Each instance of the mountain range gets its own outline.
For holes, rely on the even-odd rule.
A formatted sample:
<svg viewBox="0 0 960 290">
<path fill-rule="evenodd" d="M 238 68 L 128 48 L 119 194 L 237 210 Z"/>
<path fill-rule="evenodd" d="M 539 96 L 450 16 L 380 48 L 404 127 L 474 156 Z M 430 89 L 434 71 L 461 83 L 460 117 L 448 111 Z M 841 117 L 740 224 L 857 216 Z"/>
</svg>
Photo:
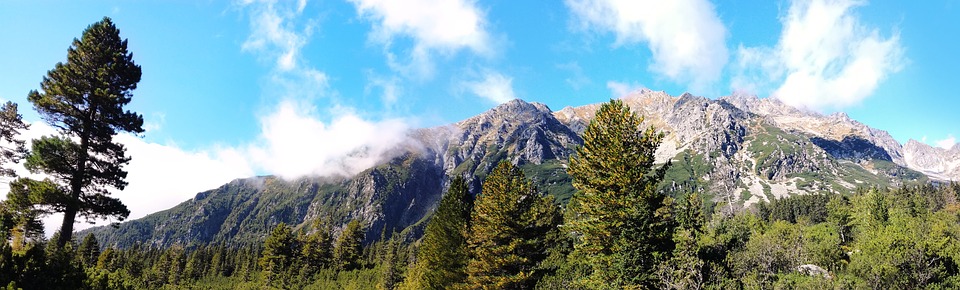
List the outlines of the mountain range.
<svg viewBox="0 0 960 290">
<path fill-rule="evenodd" d="M 218 188 L 198 193 L 195 197 L 169 209 L 111 227 L 101 227 L 84 230 L 95 234 L 102 244 L 123 247 L 139 244 L 156 247 L 213 243 L 240 245 L 260 242 L 273 226 L 282 222 L 304 229 L 314 228 L 320 221 L 338 232 L 351 220 L 360 219 L 365 225 L 367 243 L 396 232 L 412 240 L 420 236 L 424 226 L 453 175 L 466 177 L 474 194 L 478 193 L 483 179 L 500 160 L 507 160 L 520 166 L 541 192 L 553 195 L 563 205 L 575 191 L 565 170 L 568 158 L 583 141 L 580 137 L 601 104 L 552 110 L 543 104 L 513 100 L 473 117 L 449 125 L 410 131 L 408 140 L 395 148 L 386 160 L 353 176 L 305 177 L 289 180 L 269 175 L 235 180 Z M 861 186 L 895 186 L 906 184 L 960 180 L 960 144 L 948 150 L 912 140 L 902 145 L 885 132 L 862 124 L 841 113 L 826 115 L 791 107 L 775 99 L 736 94 L 713 100 L 688 94 L 672 96 L 660 91 L 640 90 L 621 98 L 633 111 L 644 117 L 644 126 L 652 126 L 665 135 L 656 155 L 659 164 L 671 163 L 661 189 L 668 194 L 698 193 L 714 202 L 717 211 L 736 211 L 755 203 L 793 195 L 825 192 L 844 193 Z"/>
</svg>

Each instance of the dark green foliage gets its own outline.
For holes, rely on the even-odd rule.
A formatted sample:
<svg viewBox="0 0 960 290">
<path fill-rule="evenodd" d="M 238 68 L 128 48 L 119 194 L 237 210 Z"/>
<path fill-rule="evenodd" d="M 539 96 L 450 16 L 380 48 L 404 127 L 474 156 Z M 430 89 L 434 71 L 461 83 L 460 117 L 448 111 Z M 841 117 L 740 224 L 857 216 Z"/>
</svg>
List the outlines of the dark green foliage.
<svg viewBox="0 0 960 290">
<path fill-rule="evenodd" d="M 264 243 L 263 251 L 259 260 L 259 265 L 264 274 L 267 284 L 283 286 L 290 282 L 282 279 L 286 271 L 290 269 L 295 260 L 298 249 L 297 241 L 292 233 L 291 228 L 283 223 L 281 223 L 276 226 L 271 234 Z"/>
<path fill-rule="evenodd" d="M 558 210 L 551 197 L 542 197 L 524 176 L 522 172 L 507 161 L 503 161 L 494 169 L 483 183 L 482 190 L 475 203 L 467 242 L 471 259 L 467 267 L 467 283 L 469 288 L 496 289 L 532 289 L 545 273 L 539 266 L 547 257 L 550 246 L 547 239 L 552 231 L 556 231 L 561 218 Z"/>
<path fill-rule="evenodd" d="M 91 234 L 87 234 L 83 239 L 78 249 L 77 254 L 78 261 L 83 265 L 87 267 L 95 266 L 101 254 L 100 250 L 100 246 L 95 236 Z"/>
<path fill-rule="evenodd" d="M 456 284 L 464 282 L 466 278 L 466 268 L 469 257 L 467 253 L 467 236 L 473 204 L 473 198 L 469 191 L 465 180 L 461 177 L 457 177 L 452 180 L 448 190 L 441 200 L 434 215 L 428 224 L 418 250 L 417 261 L 409 276 L 405 286 L 410 289 L 447 289 Z"/>
<path fill-rule="evenodd" d="M 333 240 L 327 227 L 320 227 L 304 237 L 301 246 L 300 258 L 304 268 L 304 274 L 308 276 L 317 273 L 320 269 L 331 267 L 333 262 Z"/>
<path fill-rule="evenodd" d="M 573 184 L 577 191 L 571 200 L 570 209 L 573 213 L 565 227 L 578 238 L 575 244 L 573 256 L 593 270 L 591 274 L 581 280 L 580 286 L 593 288 L 654 287 L 657 280 L 655 273 L 657 265 L 667 257 L 673 249 L 672 235 L 673 223 L 670 211 L 671 200 L 657 190 L 669 164 L 654 169 L 654 153 L 664 135 L 655 132 L 652 127 L 641 131 L 640 127 L 643 119 L 635 114 L 621 100 L 613 100 L 602 105 L 584 133 L 584 145 L 577 148 L 577 155 L 571 157 L 568 172 L 573 178 Z"/>
<path fill-rule="evenodd" d="M 56 243 L 62 247 L 71 239 L 76 216 L 92 219 L 112 217 L 122 220 L 129 215 L 129 210 L 118 200 L 108 196 L 110 187 L 121 190 L 127 185 L 125 172 L 122 167 L 130 161 L 123 146 L 112 139 L 120 132 L 142 133 L 143 118 L 140 114 L 123 109 L 132 100 L 132 93 L 141 77 L 141 68 L 134 63 L 132 54 L 127 49 L 127 41 L 120 37 L 119 31 L 110 18 L 106 18 L 87 27 L 80 39 L 75 39 L 68 50 L 66 63 L 59 63 L 43 78 L 40 91 L 30 91 L 28 99 L 46 123 L 59 130 L 60 136 L 42 138 L 33 142 L 33 147 L 25 165 L 31 172 L 48 174 L 59 189 L 58 194 L 35 200 L 37 205 L 49 206 L 65 214 L 61 228 L 62 236 Z"/>
<path fill-rule="evenodd" d="M 337 242 L 333 252 L 336 265 L 336 269 L 343 271 L 348 271 L 358 269 L 361 265 L 362 243 L 364 239 L 364 230 L 358 220 L 353 220 L 348 224 L 341 234 Z"/>
<path fill-rule="evenodd" d="M 0 176 L 11 177 L 15 177 L 17 173 L 12 169 L 7 167 L 8 164 L 17 163 L 27 152 L 24 141 L 16 138 L 22 130 L 26 130 L 29 126 L 22 121 L 22 116 L 18 113 L 18 104 L 8 101 L 0 108 L 0 142 L 5 145 L 0 146 Z"/>
<path fill-rule="evenodd" d="M 758 215 L 766 220 L 770 222 L 780 220 L 795 223 L 802 220 L 811 223 L 820 223 L 826 221 L 828 217 L 827 204 L 831 199 L 831 195 L 821 194 L 811 194 L 809 195 L 798 195 L 780 199 L 773 199 L 770 204 L 762 203 L 757 204 Z"/>
</svg>

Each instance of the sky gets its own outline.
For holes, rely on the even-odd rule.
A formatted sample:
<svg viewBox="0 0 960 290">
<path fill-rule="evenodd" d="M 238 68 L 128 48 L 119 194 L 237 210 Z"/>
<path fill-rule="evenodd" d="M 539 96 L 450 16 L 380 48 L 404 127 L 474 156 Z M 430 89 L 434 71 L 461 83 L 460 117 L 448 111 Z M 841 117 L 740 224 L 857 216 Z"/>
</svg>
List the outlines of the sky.
<svg viewBox="0 0 960 290">
<path fill-rule="evenodd" d="M 0 1 L 0 99 L 18 102 L 25 120 L 33 124 L 25 139 L 56 133 L 41 121 L 25 98 L 56 63 L 65 61 L 68 46 L 90 24 L 110 16 L 144 72 L 129 108 L 144 115 L 146 132 L 140 136 L 121 134 L 116 140 L 124 144 L 133 160 L 127 167 L 130 186 L 114 194 L 130 207 L 133 219 L 172 206 L 233 179 L 268 174 L 290 177 L 309 175 L 350 175 L 377 162 L 405 140 L 405 130 L 447 124 L 468 118 L 514 98 L 543 103 L 555 110 L 606 101 L 640 88 L 715 98 L 739 92 L 780 99 L 785 103 L 827 114 L 843 111 L 856 120 L 888 132 L 901 143 L 914 139 L 939 147 L 952 147 L 960 133 L 960 96 L 954 87 L 960 74 L 960 0 L 899 1 L 801 0 L 775 1 L 720 1 L 698 0 L 653 1 L 607 0 L 523 1 L 420 0 L 62 1 L 12 1 Z"/>
</svg>

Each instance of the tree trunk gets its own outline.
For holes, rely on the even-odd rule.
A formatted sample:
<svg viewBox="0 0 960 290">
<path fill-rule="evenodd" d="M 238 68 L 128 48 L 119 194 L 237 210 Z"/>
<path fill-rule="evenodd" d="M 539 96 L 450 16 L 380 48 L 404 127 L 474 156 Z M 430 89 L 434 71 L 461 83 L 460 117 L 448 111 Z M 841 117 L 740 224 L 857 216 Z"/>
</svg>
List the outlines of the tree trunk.
<svg viewBox="0 0 960 290">
<path fill-rule="evenodd" d="M 64 212 L 64 217 L 63 222 L 61 226 L 59 239 L 57 242 L 58 247 L 62 249 L 66 244 L 66 243 L 72 239 L 73 228 L 77 211 L 77 205 L 70 205 Z M 73 199 L 76 200 L 76 198 Z"/>
<path fill-rule="evenodd" d="M 77 162 L 71 184 L 70 200 L 68 205 L 64 212 L 64 217 L 60 232 L 60 239 L 57 246 L 62 249 L 72 238 L 73 228 L 78 210 L 80 206 L 80 197 L 82 192 L 86 167 L 86 163 L 88 155 L 90 123 L 89 117 L 85 122 L 84 130 L 80 134 L 81 143 Z M 89 115 L 93 115 L 94 110 L 92 107 Z"/>
</svg>

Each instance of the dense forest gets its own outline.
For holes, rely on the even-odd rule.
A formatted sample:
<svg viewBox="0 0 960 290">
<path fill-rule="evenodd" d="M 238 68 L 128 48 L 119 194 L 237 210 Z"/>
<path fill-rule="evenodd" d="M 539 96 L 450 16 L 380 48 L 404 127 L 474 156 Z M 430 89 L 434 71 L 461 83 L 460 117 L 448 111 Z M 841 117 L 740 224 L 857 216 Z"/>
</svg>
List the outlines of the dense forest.
<svg viewBox="0 0 960 290">
<path fill-rule="evenodd" d="M 141 74 L 116 29 L 108 18 L 89 27 L 70 50 L 68 64 L 60 64 L 44 79 L 42 92 L 32 91 L 29 99 L 36 109 L 66 137 L 44 137 L 33 141 L 30 150 L 14 138 L 24 127 L 15 104 L 8 103 L 0 113 L 0 137 L 14 145 L 1 153 L 2 163 L 25 161 L 27 169 L 52 176 L 46 180 L 15 179 L 0 211 L 0 285 L 12 289 L 591 289 L 794 289 L 847 289 L 960 288 L 960 184 L 933 184 L 893 188 L 865 187 L 843 194 L 810 194 L 777 199 L 735 212 L 713 210 L 717 206 L 697 193 L 666 195 L 660 188 L 670 164 L 655 164 L 654 154 L 664 135 L 642 125 L 643 119 L 617 99 L 602 105 L 583 133 L 583 143 L 565 165 L 576 192 L 564 203 L 533 185 L 517 165 L 503 160 L 482 180 L 479 192 L 470 192 L 467 180 L 453 175 L 421 238 L 412 240 L 396 233 L 382 232 L 378 239 L 366 239 L 366 225 L 356 219 L 339 232 L 320 216 L 309 227 L 296 229 L 280 222 L 259 246 L 195 244 L 161 248 L 143 245 L 121 248 L 105 247 L 92 235 L 72 237 L 73 218 L 126 217 L 129 213 L 120 201 L 109 197 L 106 188 L 124 189 L 126 174 L 121 167 L 129 161 L 122 146 L 109 139 L 119 131 L 142 132 L 142 116 L 123 110 Z M 48 239 L 43 236 L 38 216 L 54 212 L 66 213 L 62 232 Z M 105 83 L 67 81 L 87 78 Z M 15 177 L 14 171 L 4 170 L 3 175 Z M 82 75 L 92 65 L 96 73 Z"/>
</svg>

